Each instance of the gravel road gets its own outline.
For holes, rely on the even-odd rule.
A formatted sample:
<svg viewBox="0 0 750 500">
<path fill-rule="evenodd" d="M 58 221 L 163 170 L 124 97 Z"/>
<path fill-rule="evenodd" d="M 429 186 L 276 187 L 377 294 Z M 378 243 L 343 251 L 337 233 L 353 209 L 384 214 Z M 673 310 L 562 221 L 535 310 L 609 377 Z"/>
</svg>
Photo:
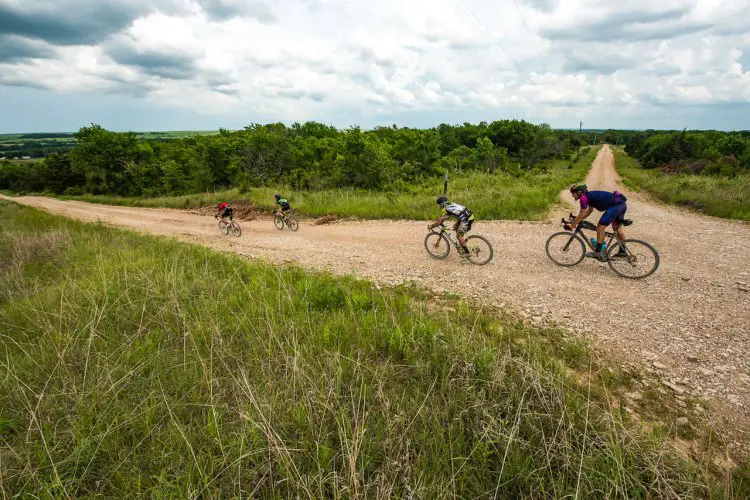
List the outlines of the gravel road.
<svg viewBox="0 0 750 500">
<path fill-rule="evenodd" d="M 270 218 L 241 222 L 242 237 L 221 236 L 214 218 L 183 210 L 105 206 L 41 197 L 17 197 L 14 201 L 84 221 L 96 221 L 180 239 L 277 263 L 289 260 L 314 269 L 359 275 L 387 285 L 413 280 L 438 292 L 448 291 L 512 311 L 536 323 L 554 323 L 592 339 L 605 354 L 658 375 L 678 396 L 700 395 L 711 403 L 709 417 L 732 433 L 736 445 L 743 449 L 750 431 L 750 225 L 696 214 L 664 205 L 622 187 L 609 146 L 601 148 L 586 179 L 589 188 L 618 189 L 628 196 L 628 217 L 636 221 L 626 229 L 626 236 L 650 241 L 660 251 L 661 265 L 655 274 L 643 280 L 627 280 L 616 275 L 608 266 L 588 258 L 574 268 L 557 267 L 547 258 L 544 248 L 547 237 L 559 229 L 559 219 L 574 209 L 572 197 L 563 189 L 560 206 L 552 210 L 549 222 L 477 221 L 472 231 L 490 238 L 495 250 L 494 260 L 485 266 L 475 266 L 459 259 L 455 252 L 442 262 L 430 259 L 422 246 L 428 221 L 349 221 L 323 225 L 302 221 L 298 232 L 276 230 Z"/>
</svg>

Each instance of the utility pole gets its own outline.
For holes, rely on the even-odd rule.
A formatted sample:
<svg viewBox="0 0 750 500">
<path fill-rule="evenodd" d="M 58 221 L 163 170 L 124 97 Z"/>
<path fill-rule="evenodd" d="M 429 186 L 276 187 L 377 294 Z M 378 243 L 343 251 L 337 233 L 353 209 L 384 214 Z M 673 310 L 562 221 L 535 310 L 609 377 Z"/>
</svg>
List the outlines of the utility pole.
<svg viewBox="0 0 750 500">
<path fill-rule="evenodd" d="M 445 196 L 447 195 L 448 177 L 448 172 L 446 171 L 444 178 L 444 186 L 443 195 Z"/>
</svg>

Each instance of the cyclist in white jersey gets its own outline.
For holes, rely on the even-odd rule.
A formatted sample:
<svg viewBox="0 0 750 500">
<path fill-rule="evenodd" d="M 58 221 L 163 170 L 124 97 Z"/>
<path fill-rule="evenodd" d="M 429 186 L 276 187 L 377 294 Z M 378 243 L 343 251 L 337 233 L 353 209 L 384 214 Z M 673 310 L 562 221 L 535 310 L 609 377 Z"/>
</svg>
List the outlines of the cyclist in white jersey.
<svg viewBox="0 0 750 500">
<path fill-rule="evenodd" d="M 436 200 L 442 211 L 442 215 L 432 224 L 428 226 L 429 230 L 441 224 L 446 220 L 450 218 L 455 218 L 456 220 L 454 227 L 460 246 L 463 250 L 461 254 L 463 258 L 469 253 L 464 236 L 470 230 L 475 219 L 471 210 L 457 203 L 449 203 L 447 196 L 441 196 Z"/>
</svg>

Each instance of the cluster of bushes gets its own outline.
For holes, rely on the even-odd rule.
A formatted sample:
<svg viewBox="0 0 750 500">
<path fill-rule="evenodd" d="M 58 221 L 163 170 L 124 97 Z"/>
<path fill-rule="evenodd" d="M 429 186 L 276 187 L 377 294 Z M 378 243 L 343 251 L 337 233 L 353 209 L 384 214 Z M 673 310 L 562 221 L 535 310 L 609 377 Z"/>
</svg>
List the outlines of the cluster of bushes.
<svg viewBox="0 0 750 500">
<path fill-rule="evenodd" d="M 685 131 L 678 132 L 664 132 L 648 131 L 632 134 L 626 141 L 625 152 L 637 159 L 643 167 L 649 169 L 657 168 L 667 173 L 718 175 L 733 177 L 739 174 L 750 172 L 750 131 L 732 132 L 706 131 Z"/>
</svg>

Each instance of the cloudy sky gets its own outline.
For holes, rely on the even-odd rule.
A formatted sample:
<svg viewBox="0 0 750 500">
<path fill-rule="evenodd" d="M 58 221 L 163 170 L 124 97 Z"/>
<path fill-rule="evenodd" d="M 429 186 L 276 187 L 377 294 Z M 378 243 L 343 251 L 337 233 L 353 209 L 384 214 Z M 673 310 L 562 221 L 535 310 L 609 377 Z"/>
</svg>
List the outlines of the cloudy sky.
<svg viewBox="0 0 750 500">
<path fill-rule="evenodd" d="M 315 120 L 343 127 L 356 123 L 365 127 L 392 124 L 417 126 L 516 118 L 568 128 L 586 127 L 750 129 L 750 0 L 243 0 L 0 0 L 0 132 L 73 131 L 92 122 L 113 130 L 192 130 L 242 127 L 254 122 Z"/>
</svg>

